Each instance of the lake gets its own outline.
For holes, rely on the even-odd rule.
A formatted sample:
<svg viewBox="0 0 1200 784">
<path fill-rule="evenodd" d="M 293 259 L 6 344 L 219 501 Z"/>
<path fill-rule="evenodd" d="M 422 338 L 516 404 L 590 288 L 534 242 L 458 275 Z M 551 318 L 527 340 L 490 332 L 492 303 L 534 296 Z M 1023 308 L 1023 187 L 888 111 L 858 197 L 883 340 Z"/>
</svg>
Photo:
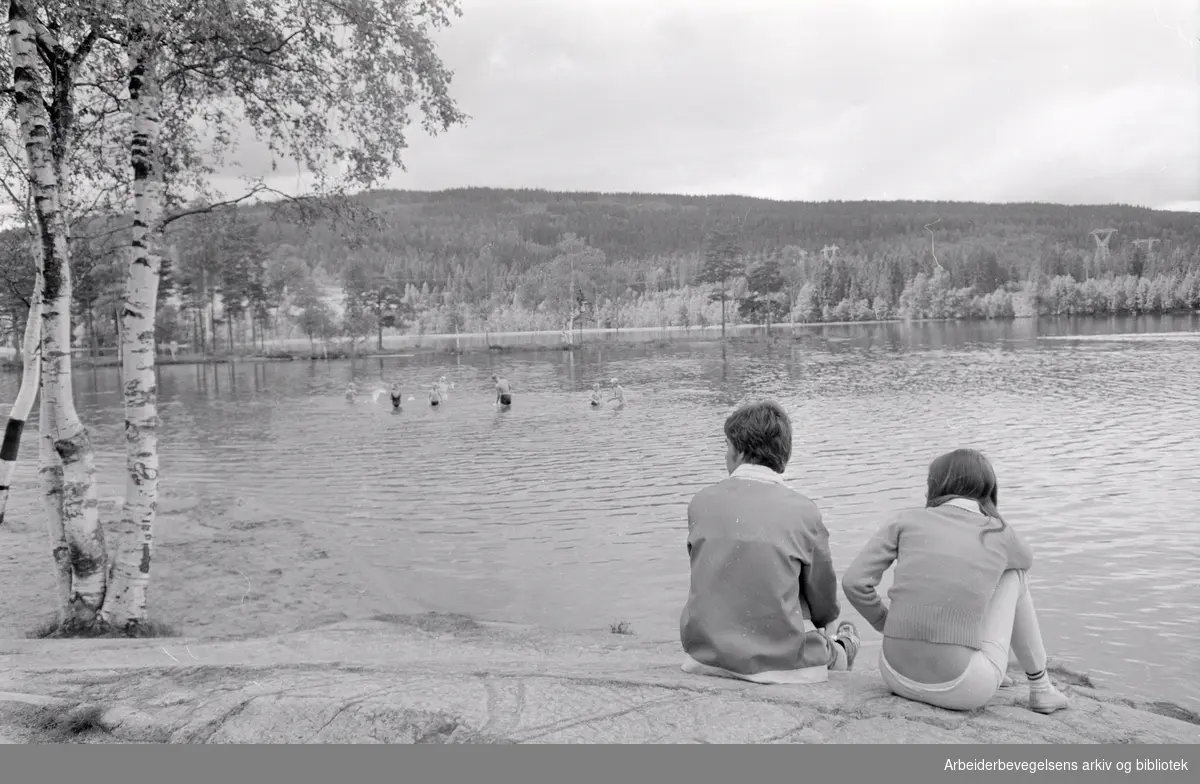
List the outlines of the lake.
<svg viewBox="0 0 1200 784">
<path fill-rule="evenodd" d="M 752 340 L 728 346 L 696 343 L 527 354 L 425 355 L 338 362 L 291 362 L 165 367 L 160 370 L 163 497 L 191 496 L 236 509 L 227 519 L 193 514 L 194 526 L 278 524 L 283 532 L 268 546 L 281 574 L 315 540 L 323 542 L 323 587 L 292 585 L 316 611 L 351 579 L 370 578 L 355 592 L 374 595 L 377 609 L 392 603 L 558 627 L 601 628 L 625 620 L 641 638 L 674 639 L 688 584 L 685 512 L 691 494 L 724 476 L 722 422 L 733 407 L 752 398 L 773 397 L 790 409 L 797 432 L 787 482 L 816 500 L 824 513 L 839 574 L 890 511 L 922 503 L 925 470 L 937 453 L 960 446 L 979 447 L 993 459 L 1001 481 L 1001 509 L 1035 548 L 1034 595 L 1051 655 L 1115 688 L 1200 707 L 1200 316 L 1132 320 L 890 324 L 805 328 L 770 345 Z M 82 369 L 76 372 L 77 404 L 96 442 L 104 496 L 122 493 L 120 386 L 116 369 Z M 210 612 L 247 607 L 254 560 L 228 545 L 244 584 L 205 598 Z M 385 394 L 350 405 L 341 394 L 351 379 L 368 391 L 398 379 L 413 400 L 395 415 Z M 590 410 L 587 401 L 592 382 L 619 378 L 629 397 L 626 410 Z M 32 504 L 36 442 L 30 434 L 24 442 L 16 486 L 22 504 Z M 157 593 L 189 591 L 181 549 L 158 576 Z M 515 404 L 509 412 L 494 411 L 489 375 L 501 370 L 514 384 Z M 445 406 L 429 408 L 428 385 L 443 373 L 455 385 Z M 164 552 L 188 538 L 187 523 L 163 532 Z M 18 377 L 0 376 L 0 399 L 13 400 Z M 32 547 L 45 549 L 41 522 L 25 529 Z M 46 610 L 52 583 L 46 561 L 44 599 Z M 4 614 L 20 611 L 7 596 Z"/>
</svg>

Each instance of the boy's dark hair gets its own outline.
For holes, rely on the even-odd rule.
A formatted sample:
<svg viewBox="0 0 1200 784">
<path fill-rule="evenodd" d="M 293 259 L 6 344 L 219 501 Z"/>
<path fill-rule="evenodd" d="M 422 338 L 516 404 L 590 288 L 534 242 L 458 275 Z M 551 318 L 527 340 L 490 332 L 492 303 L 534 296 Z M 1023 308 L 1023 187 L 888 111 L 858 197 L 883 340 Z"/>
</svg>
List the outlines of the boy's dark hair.
<svg viewBox="0 0 1200 784">
<path fill-rule="evenodd" d="M 764 466 L 780 474 L 784 472 L 790 459 L 792 447 L 792 429 L 789 416 L 780 405 L 772 401 L 762 401 L 744 405 L 731 414 L 725 421 L 724 433 L 736 451 L 742 453 L 746 462 Z"/>
</svg>

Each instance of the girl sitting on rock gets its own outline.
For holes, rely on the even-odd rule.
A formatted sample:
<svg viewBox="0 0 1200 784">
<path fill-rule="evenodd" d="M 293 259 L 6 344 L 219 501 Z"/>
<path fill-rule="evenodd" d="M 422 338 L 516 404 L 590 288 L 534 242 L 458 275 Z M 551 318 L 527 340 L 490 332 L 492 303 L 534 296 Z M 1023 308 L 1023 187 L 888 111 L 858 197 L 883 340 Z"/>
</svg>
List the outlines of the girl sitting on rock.
<svg viewBox="0 0 1200 784">
<path fill-rule="evenodd" d="M 883 637 L 879 671 L 890 691 L 901 697 L 951 710 L 975 710 L 988 703 L 1004 681 L 1011 647 L 1030 682 L 1029 708 L 1044 715 L 1068 707 L 1068 698 L 1054 687 L 1047 674 L 1047 656 L 1025 576 L 1033 561 L 1031 549 L 997 512 L 998 484 L 990 462 L 976 450 L 958 449 L 933 460 L 928 473 L 926 506 L 898 513 L 871 538 L 844 574 L 841 585 L 848 600 Z M 875 590 L 884 572 L 895 563 L 895 574 L 887 605 Z"/>
</svg>

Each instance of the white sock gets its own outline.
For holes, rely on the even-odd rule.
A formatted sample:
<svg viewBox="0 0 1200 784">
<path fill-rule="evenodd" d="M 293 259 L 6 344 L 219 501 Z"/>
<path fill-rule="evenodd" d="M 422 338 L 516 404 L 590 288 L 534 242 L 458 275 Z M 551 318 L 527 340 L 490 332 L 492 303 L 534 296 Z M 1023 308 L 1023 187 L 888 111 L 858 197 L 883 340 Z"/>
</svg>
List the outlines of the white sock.
<svg viewBox="0 0 1200 784">
<path fill-rule="evenodd" d="M 1038 674 L 1031 676 L 1027 673 L 1027 677 L 1031 691 L 1044 692 L 1051 690 L 1053 688 L 1045 668 Z"/>
</svg>

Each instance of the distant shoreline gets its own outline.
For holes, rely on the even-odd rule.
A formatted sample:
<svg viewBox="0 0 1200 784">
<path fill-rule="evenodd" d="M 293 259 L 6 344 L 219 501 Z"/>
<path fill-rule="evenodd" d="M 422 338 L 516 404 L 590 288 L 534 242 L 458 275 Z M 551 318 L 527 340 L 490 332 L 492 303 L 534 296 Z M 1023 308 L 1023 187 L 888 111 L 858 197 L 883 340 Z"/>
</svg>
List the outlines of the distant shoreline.
<svg viewBox="0 0 1200 784">
<path fill-rule="evenodd" d="M 706 325 L 689 327 L 675 326 L 575 330 L 573 343 L 567 343 L 563 330 L 544 330 L 384 336 L 383 350 L 375 347 L 373 338 L 353 349 L 348 340 L 341 339 L 316 344 L 315 349 L 306 338 L 273 339 L 266 347 L 198 354 L 179 351 L 174 357 L 160 349 L 157 366 L 262 362 L 321 361 L 443 354 L 515 353 L 575 350 L 720 342 L 721 326 Z M 884 319 L 854 321 L 777 323 L 770 326 L 772 340 L 803 339 L 830 327 L 878 326 L 891 324 L 970 323 L 1014 323 L 1038 319 L 1032 316 L 1000 319 Z M 726 324 L 726 341 L 734 345 L 763 339 L 767 328 L 763 325 Z M 119 360 L 110 347 L 103 356 L 87 356 L 78 348 L 72 362 L 75 368 L 118 367 Z M 1083 317 L 1071 316 L 1041 318 L 1079 318 L 1098 321 L 1117 319 L 1200 315 L 1200 310 L 1186 313 Z M 21 364 L 9 348 L 6 356 L 0 357 L 0 370 L 21 371 Z"/>
<path fill-rule="evenodd" d="M 324 361 L 357 358 L 381 358 L 436 354 L 517 353 L 527 351 L 569 351 L 598 347 L 628 347 L 658 344 L 715 342 L 721 339 L 721 326 L 688 327 L 674 326 L 575 330 L 573 343 L 566 343 L 563 330 L 544 330 L 385 336 L 382 351 L 373 345 L 351 349 L 348 341 L 342 340 L 316 345 L 315 351 L 306 338 L 283 339 L 270 342 L 266 349 L 258 348 L 238 351 L 197 354 L 181 351 L 173 358 L 160 347 L 156 365 L 217 364 L 252 362 Z M 772 339 L 791 338 L 793 330 L 812 330 L 827 327 L 866 326 L 905 322 L 899 319 L 857 321 L 785 323 L 771 325 Z M 726 342 L 741 342 L 753 338 L 761 339 L 766 328 L 762 325 L 726 324 Z M 72 367 L 115 367 L 121 364 L 110 348 L 104 356 L 87 356 L 76 349 Z M 20 364 L 11 354 L 0 361 L 8 369 L 20 369 Z M 909 323 L 943 322 L 949 319 L 921 319 Z"/>
</svg>

